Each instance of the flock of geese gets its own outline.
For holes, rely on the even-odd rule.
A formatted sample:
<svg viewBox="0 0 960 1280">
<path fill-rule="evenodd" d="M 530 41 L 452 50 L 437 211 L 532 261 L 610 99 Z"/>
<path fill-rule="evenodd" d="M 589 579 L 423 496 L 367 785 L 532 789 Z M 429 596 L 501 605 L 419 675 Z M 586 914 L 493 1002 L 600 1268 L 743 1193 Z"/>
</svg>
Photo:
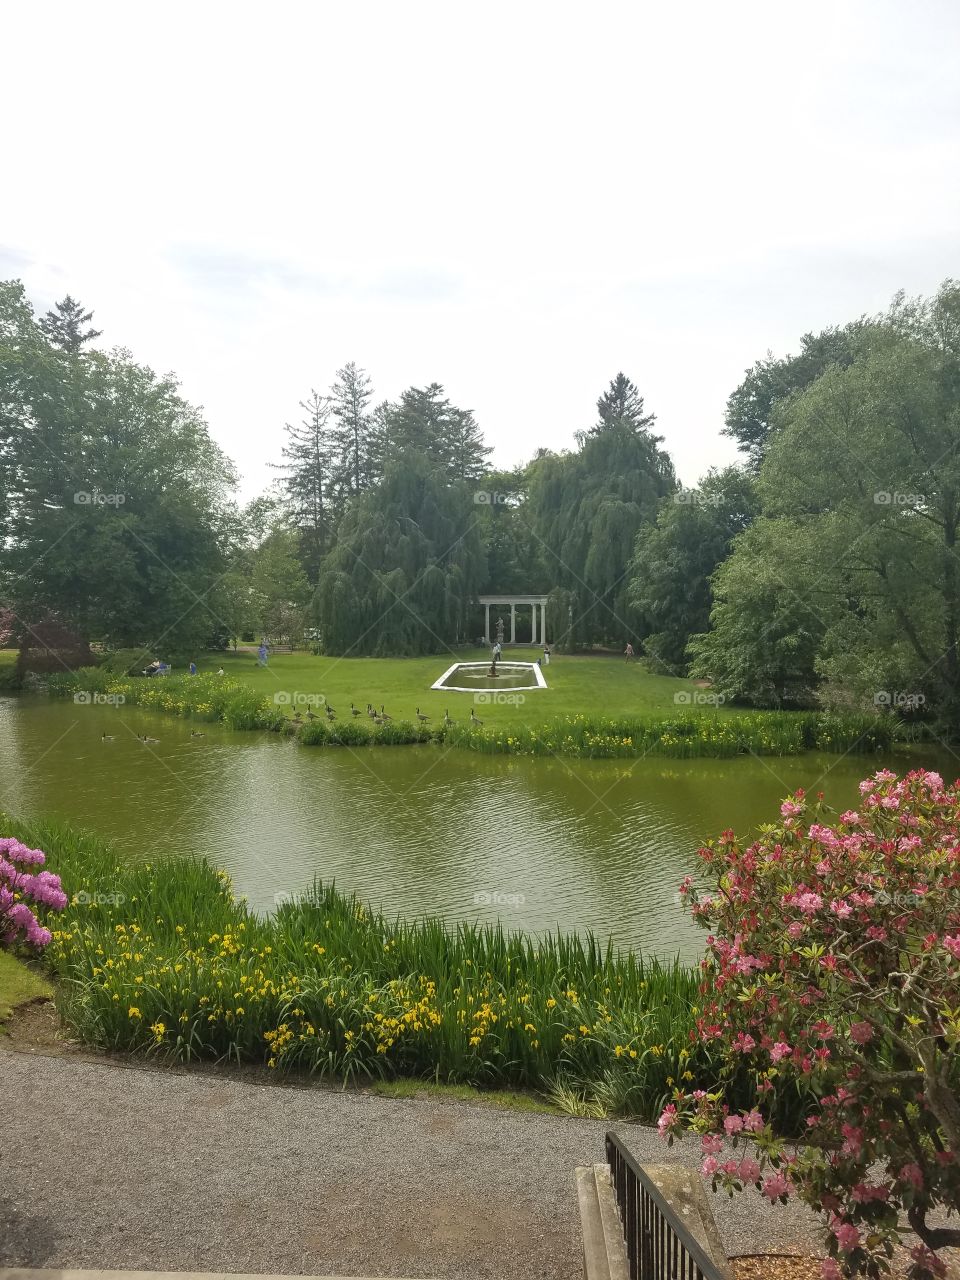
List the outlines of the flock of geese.
<svg viewBox="0 0 960 1280">
<path fill-rule="evenodd" d="M 382 726 L 392 721 L 393 717 L 386 712 L 383 704 L 378 711 L 371 703 L 367 702 L 365 712 L 357 708 L 351 701 L 350 712 L 352 717 L 357 718 L 364 714 L 375 723 Z M 306 722 L 299 711 L 290 718 L 290 723 L 298 727 L 308 721 L 313 721 L 319 718 L 313 710 L 306 710 Z M 329 703 L 324 708 L 326 719 L 331 722 L 338 720 L 337 712 Z M 432 719 L 417 706 L 415 715 L 419 723 L 425 725 Z M 137 740 L 148 745 L 157 744 L 160 740 L 151 736 L 136 734 Z M 449 712 L 445 710 L 442 722 L 447 728 L 458 723 L 449 716 Z M 482 726 L 483 722 L 471 709 L 469 720 L 473 725 Z M 100 736 L 103 743 L 115 742 L 115 735 L 104 733 Z M 203 731 L 193 730 L 190 735 L 195 740 L 206 736 Z"/>
<path fill-rule="evenodd" d="M 154 737 L 137 733 L 139 734 L 135 735 L 138 741 L 148 745 L 156 744 L 161 741 Z M 108 734 L 104 732 L 101 736 L 101 742 L 107 743 L 116 741 L 116 735 Z M 206 736 L 204 732 L 195 730 L 190 733 L 190 737 L 195 739 L 202 738 Z"/>
<path fill-rule="evenodd" d="M 351 701 L 350 712 L 352 718 L 357 718 L 364 714 L 376 724 L 384 725 L 392 721 L 393 717 L 387 711 L 382 703 L 379 711 L 368 701 L 364 712 Z M 331 722 L 339 719 L 336 710 L 328 703 L 324 708 L 326 719 Z M 425 725 L 432 718 L 416 706 L 416 715 L 418 722 Z M 300 726 L 306 722 L 299 711 L 289 721 L 294 725 Z M 445 709 L 443 720 L 444 726 L 451 726 L 456 723 Z M 470 722 L 475 725 L 482 725 L 483 721 L 471 709 Z M 313 721 L 319 718 L 313 710 L 306 710 L 306 721 Z"/>
</svg>

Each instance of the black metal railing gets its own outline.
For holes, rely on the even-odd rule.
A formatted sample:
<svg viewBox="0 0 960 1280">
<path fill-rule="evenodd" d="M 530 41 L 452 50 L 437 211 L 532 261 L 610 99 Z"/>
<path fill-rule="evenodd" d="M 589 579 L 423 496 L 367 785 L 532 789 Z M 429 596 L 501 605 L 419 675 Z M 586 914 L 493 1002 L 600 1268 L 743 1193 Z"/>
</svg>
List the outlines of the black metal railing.
<svg viewBox="0 0 960 1280">
<path fill-rule="evenodd" d="M 722 1273 L 680 1219 L 662 1194 L 613 1132 L 607 1132 L 605 1146 L 616 1200 L 625 1238 L 630 1280 L 724 1280 Z"/>
</svg>

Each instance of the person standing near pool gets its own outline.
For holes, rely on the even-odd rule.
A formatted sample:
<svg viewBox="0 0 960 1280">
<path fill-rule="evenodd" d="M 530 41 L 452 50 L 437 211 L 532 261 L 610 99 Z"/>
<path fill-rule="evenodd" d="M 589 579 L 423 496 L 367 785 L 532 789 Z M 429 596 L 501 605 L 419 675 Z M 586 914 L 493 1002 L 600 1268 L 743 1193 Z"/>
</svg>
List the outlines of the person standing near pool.
<svg viewBox="0 0 960 1280">
<path fill-rule="evenodd" d="M 634 658 L 635 654 L 632 644 L 628 641 L 625 650 L 625 661 L 629 662 L 630 660 Z"/>
<path fill-rule="evenodd" d="M 550 651 L 549 646 L 545 645 L 543 653 L 543 661 L 544 665 L 549 665 L 550 661 Z"/>
</svg>

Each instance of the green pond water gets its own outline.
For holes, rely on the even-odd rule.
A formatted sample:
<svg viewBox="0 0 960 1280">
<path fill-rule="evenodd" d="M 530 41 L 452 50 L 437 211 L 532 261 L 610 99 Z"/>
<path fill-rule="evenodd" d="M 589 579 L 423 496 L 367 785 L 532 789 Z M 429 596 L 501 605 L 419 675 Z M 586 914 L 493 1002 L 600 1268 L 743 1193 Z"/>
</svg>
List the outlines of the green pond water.
<svg viewBox="0 0 960 1280">
<path fill-rule="evenodd" d="M 823 791 L 838 808 L 855 803 L 858 779 L 885 763 L 901 771 L 921 763 L 955 777 L 957 764 L 931 751 L 902 757 L 806 756 L 780 759 L 591 761 L 494 757 L 432 746 L 364 749 L 305 748 L 275 735 L 202 726 L 206 737 L 191 739 L 191 722 L 140 710 L 0 697 L 0 807 L 22 817 L 63 818 L 110 838 L 130 860 L 202 853 L 227 870 L 255 909 L 272 910 L 279 895 L 297 894 L 319 876 L 395 915 L 435 914 L 449 921 L 502 921 L 504 926 L 533 932 L 588 929 L 650 954 L 696 956 L 703 934 L 686 917 L 676 897 L 678 881 L 700 867 L 695 851 L 704 839 L 730 826 L 742 834 L 773 818 L 782 795 L 798 786 Z M 136 740 L 138 732 L 160 739 L 150 747 Z"/>
</svg>

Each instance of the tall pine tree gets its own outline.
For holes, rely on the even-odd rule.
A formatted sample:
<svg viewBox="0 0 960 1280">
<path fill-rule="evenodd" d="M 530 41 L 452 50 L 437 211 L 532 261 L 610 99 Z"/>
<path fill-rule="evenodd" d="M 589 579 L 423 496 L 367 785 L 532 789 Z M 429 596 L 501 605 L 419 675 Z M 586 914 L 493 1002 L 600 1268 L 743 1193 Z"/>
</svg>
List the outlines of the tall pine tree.
<svg viewBox="0 0 960 1280">
<path fill-rule="evenodd" d="M 376 474 L 375 426 L 369 407 L 373 396 L 372 381 L 366 371 L 351 361 L 337 371 L 336 380 L 331 388 L 330 402 L 335 423 L 330 433 L 331 462 L 330 467 L 330 490 L 343 498 L 356 496 L 369 486 Z"/>
<path fill-rule="evenodd" d="M 68 294 L 39 320 L 39 327 L 53 346 L 71 355 L 79 354 L 84 345 L 101 336 L 102 331 L 83 327 L 89 324 L 93 316 L 93 311 L 84 311 L 83 306 Z"/>
<path fill-rule="evenodd" d="M 298 532 L 301 561 L 310 586 L 316 586 L 321 563 L 329 548 L 332 536 L 331 515 L 328 499 L 333 449 L 330 427 L 331 407 L 329 399 L 313 391 L 308 399 L 299 404 L 306 415 L 299 425 L 286 424 L 287 441 L 282 450 L 284 462 L 275 466 L 283 473 L 281 483 L 287 503 L 287 516 Z"/>
</svg>

